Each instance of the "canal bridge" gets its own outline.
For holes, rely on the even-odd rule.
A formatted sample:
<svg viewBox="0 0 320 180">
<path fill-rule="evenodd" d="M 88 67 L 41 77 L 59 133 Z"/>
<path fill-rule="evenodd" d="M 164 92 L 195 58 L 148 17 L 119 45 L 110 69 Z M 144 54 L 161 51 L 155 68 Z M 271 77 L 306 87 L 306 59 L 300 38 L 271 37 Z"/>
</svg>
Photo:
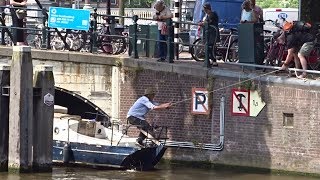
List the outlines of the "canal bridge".
<svg viewBox="0 0 320 180">
<path fill-rule="evenodd" d="M 143 95 L 145 87 L 154 86 L 157 90 L 156 101 L 163 102 L 172 101 L 176 104 L 167 111 L 147 114 L 149 122 L 168 126 L 169 146 L 171 146 L 166 154 L 166 158 L 173 160 L 194 161 L 199 161 L 236 166 L 247 166 L 251 167 L 310 173 L 319 173 L 320 155 L 319 149 L 320 141 L 318 137 L 319 103 L 320 84 L 315 74 L 313 79 L 304 80 L 293 78 L 289 78 L 284 74 L 275 74 L 271 72 L 264 73 L 253 68 L 245 69 L 235 65 L 221 64 L 216 68 L 205 68 L 202 63 L 191 61 L 182 60 L 171 63 L 160 63 L 151 58 L 134 59 L 126 56 L 109 56 L 101 54 L 92 54 L 64 51 L 32 50 L 33 65 L 52 65 L 55 82 L 55 86 L 71 91 L 86 98 L 110 115 L 112 120 L 125 124 L 127 111 L 137 98 Z M 233 113 L 232 104 L 233 90 L 250 90 L 258 92 L 266 105 L 256 117 L 246 116 L 240 116 Z M 192 88 L 201 88 L 212 93 L 208 94 L 209 104 L 209 114 L 196 114 L 191 111 L 192 103 Z M 8 64 L 12 55 L 11 47 L 0 46 L 0 56 L 8 58 Z M 220 131 L 220 122 L 221 115 L 226 119 L 222 135 Z M 223 96 L 225 100 L 224 113 L 221 114 L 220 103 Z"/>
</svg>

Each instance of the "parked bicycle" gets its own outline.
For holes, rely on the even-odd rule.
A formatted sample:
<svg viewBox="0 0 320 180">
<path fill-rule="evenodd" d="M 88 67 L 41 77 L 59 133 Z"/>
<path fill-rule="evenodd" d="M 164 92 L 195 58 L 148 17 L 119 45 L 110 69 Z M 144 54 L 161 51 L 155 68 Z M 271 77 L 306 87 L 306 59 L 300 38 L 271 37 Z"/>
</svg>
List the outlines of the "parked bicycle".
<svg viewBox="0 0 320 180">
<path fill-rule="evenodd" d="M 220 29 L 220 41 L 216 43 L 215 50 L 215 54 L 218 60 L 219 59 L 220 59 L 224 61 L 237 62 L 238 60 L 238 40 L 237 29 L 233 28 L 229 29 Z M 193 44 L 190 51 L 193 58 L 197 61 L 204 61 L 205 55 L 205 42 L 202 38 L 198 38 Z"/>
<path fill-rule="evenodd" d="M 273 33 L 270 39 L 265 39 L 265 45 L 266 57 L 264 61 L 264 65 L 267 66 L 281 66 L 286 54 L 285 51 L 285 44 L 286 40 L 285 37 L 285 33 L 282 29 L 282 27 L 276 22 L 271 21 L 273 20 L 267 20 L 267 22 L 270 22 L 274 24 L 274 26 L 278 28 L 277 32 L 273 32 Z M 262 71 L 266 71 L 265 67 Z"/>
</svg>

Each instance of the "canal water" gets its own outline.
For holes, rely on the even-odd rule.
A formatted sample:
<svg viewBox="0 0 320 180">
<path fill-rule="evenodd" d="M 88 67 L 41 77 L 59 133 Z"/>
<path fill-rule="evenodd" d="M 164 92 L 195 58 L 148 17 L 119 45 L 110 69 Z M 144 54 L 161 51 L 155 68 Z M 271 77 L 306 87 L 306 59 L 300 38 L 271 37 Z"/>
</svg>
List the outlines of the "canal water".
<svg viewBox="0 0 320 180">
<path fill-rule="evenodd" d="M 143 172 L 128 170 L 100 170 L 91 168 L 73 167 L 63 168 L 65 167 L 55 167 L 52 173 L 16 174 L 0 173 L 0 180 L 79 180 L 145 180 L 314 180 L 319 178 L 308 177 L 302 176 L 294 176 L 273 174 L 259 173 L 248 173 L 231 170 L 217 170 L 209 169 L 191 168 L 178 166 L 178 167 L 171 166 L 159 165 L 156 170 L 151 171 Z"/>
</svg>

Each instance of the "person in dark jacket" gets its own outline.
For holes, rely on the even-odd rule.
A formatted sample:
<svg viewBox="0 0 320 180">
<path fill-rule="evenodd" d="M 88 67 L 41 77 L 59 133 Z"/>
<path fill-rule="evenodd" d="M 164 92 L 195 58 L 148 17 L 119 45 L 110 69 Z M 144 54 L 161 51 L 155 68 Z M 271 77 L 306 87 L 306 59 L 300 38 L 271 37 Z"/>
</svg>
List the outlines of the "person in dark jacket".
<svg viewBox="0 0 320 180">
<path fill-rule="evenodd" d="M 22 28 L 23 28 L 24 24 L 24 18 L 20 18 L 18 17 L 16 11 L 19 9 L 15 9 L 18 7 L 26 8 L 27 2 L 27 0 L 10 0 L 10 5 L 14 7 L 16 8 L 12 8 L 11 9 L 12 23 L 13 27 Z M 18 43 L 16 44 L 18 45 L 24 45 L 24 30 L 22 29 L 12 29 L 13 35 L 13 41 Z"/>
<path fill-rule="evenodd" d="M 219 19 L 217 14 L 214 10 L 213 12 L 211 6 L 208 2 L 203 5 L 203 9 L 206 14 L 204 21 L 199 23 L 200 26 L 204 27 L 205 23 L 208 23 L 209 27 L 208 32 L 208 39 L 209 53 L 209 57 L 212 66 L 218 66 L 215 55 L 214 51 L 215 43 L 218 41 L 220 41 L 220 38 L 218 26 Z M 203 33 L 203 38 L 205 41 L 206 35 L 206 31 L 204 28 Z"/>
<path fill-rule="evenodd" d="M 290 62 L 291 62 L 292 58 L 293 57 L 294 57 L 295 63 L 296 68 L 300 68 L 300 62 L 303 70 L 307 70 L 307 62 L 306 58 L 311 52 L 314 47 L 316 39 L 314 34 L 312 31 L 311 25 L 302 21 L 298 21 L 296 22 L 287 22 L 284 24 L 284 28 L 287 32 L 287 42 L 288 54 L 286 60 L 282 66 L 280 70 L 287 70 Z M 304 71 L 301 75 L 297 76 L 299 78 L 304 78 L 308 75 Z"/>
</svg>

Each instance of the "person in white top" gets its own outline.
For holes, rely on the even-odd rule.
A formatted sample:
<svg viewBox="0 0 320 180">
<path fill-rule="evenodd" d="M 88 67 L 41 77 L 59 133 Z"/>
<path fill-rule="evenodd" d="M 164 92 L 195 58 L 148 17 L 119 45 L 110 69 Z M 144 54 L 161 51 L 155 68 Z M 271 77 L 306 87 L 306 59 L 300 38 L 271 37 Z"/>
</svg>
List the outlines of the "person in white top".
<svg viewBox="0 0 320 180">
<path fill-rule="evenodd" d="M 158 40 L 162 41 L 166 41 L 167 37 L 167 33 L 166 20 L 172 18 L 173 16 L 172 12 L 170 10 L 165 4 L 163 0 L 160 0 L 155 3 L 154 7 L 156 11 L 156 13 L 153 17 L 153 19 L 157 21 L 158 27 L 158 32 L 159 30 L 158 36 Z M 164 62 L 166 58 L 167 54 L 166 42 L 158 42 L 158 54 L 160 58 L 156 61 L 163 62 Z"/>
<path fill-rule="evenodd" d="M 137 128 L 141 129 L 145 131 L 154 137 L 154 134 L 153 129 L 150 125 L 145 119 L 145 115 L 150 111 L 152 110 L 156 110 L 165 109 L 171 107 L 171 103 L 164 103 L 159 105 L 159 104 L 154 102 L 153 100 L 156 94 L 154 89 L 152 88 L 147 88 L 145 91 L 144 95 L 137 100 L 132 106 L 129 110 L 127 114 L 127 119 L 129 123 L 133 125 L 137 125 Z M 146 137 L 141 131 L 136 142 L 139 146 L 143 146 L 143 141 Z"/>
<path fill-rule="evenodd" d="M 257 21 L 256 15 L 254 11 L 253 11 L 251 7 L 251 3 L 250 0 L 245 0 L 242 5 L 242 9 L 243 9 L 241 14 L 241 18 L 240 23 L 256 23 Z"/>
</svg>

